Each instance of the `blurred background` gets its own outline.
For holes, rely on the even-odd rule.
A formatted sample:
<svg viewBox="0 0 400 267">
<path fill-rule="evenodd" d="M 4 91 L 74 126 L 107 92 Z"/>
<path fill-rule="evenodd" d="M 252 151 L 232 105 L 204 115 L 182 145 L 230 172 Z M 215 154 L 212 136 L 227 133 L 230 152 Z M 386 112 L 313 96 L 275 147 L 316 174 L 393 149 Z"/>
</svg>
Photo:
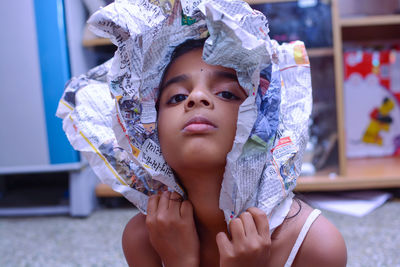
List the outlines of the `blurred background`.
<svg viewBox="0 0 400 267">
<path fill-rule="evenodd" d="M 99 181 L 81 155 L 72 149 L 62 129 L 62 120 L 56 117 L 55 113 L 65 85 L 70 78 L 81 74 L 111 58 L 117 48 L 109 40 L 97 37 L 87 29 L 86 19 L 99 8 L 113 2 L 110 0 L 3 0 L 0 15 L 3 35 L 0 44 L 0 148 L 0 266 L 126 266 L 121 247 L 121 237 L 124 225 L 138 211 L 121 196 Z M 252 7 L 264 13 L 269 20 L 270 37 L 281 43 L 299 40 L 305 41 L 311 66 L 314 104 L 310 127 L 310 136 L 302 171 L 295 191 L 314 206 L 324 209 L 324 214 L 342 231 L 348 247 L 349 266 L 400 266 L 398 251 L 400 240 L 400 189 L 400 0 L 247 0 Z"/>
</svg>

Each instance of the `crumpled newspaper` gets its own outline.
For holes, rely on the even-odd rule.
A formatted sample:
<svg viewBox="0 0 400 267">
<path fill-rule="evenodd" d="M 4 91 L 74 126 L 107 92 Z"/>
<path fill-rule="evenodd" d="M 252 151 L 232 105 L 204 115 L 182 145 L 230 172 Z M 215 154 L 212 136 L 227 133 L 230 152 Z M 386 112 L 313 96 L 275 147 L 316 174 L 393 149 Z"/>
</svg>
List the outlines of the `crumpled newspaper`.
<svg viewBox="0 0 400 267">
<path fill-rule="evenodd" d="M 227 156 L 227 162 L 222 184 L 220 199 L 220 207 L 224 212 L 227 223 L 251 206 L 257 206 L 268 214 L 271 231 L 279 226 L 287 215 L 293 198 L 293 191 L 301 168 L 301 160 L 308 137 L 308 122 L 312 104 L 309 60 L 303 42 L 279 45 L 268 37 L 268 22 L 263 14 L 254 10 L 244 1 L 212 0 L 189 1 L 185 0 L 118 0 L 92 15 L 88 22 L 93 32 L 112 41 L 118 48 L 113 58 L 107 62 L 72 80 L 67 84 L 56 114 L 63 119 L 63 128 L 74 149 L 81 151 L 101 180 L 122 194 L 145 214 L 148 196 L 169 189 L 185 195 L 161 153 L 157 135 L 155 102 L 157 98 L 157 88 L 175 47 L 188 39 L 198 39 L 207 37 L 203 51 L 203 60 L 209 64 L 220 65 L 236 70 L 239 82 L 249 96 L 239 108 L 236 137 L 231 151 Z"/>
</svg>

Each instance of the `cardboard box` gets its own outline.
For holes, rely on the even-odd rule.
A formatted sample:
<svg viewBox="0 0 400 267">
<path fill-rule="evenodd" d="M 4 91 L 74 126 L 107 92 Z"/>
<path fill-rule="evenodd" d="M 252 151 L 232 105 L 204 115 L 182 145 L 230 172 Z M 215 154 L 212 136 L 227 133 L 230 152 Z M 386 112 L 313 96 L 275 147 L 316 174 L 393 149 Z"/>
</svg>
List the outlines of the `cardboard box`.
<svg viewBox="0 0 400 267">
<path fill-rule="evenodd" d="M 361 157 L 391 156 L 399 153 L 400 149 L 400 70 L 400 51 L 392 50 L 375 51 L 361 50 L 351 52 L 345 52 L 344 57 L 345 72 L 344 91 L 345 115 L 347 153 L 348 158 Z"/>
</svg>

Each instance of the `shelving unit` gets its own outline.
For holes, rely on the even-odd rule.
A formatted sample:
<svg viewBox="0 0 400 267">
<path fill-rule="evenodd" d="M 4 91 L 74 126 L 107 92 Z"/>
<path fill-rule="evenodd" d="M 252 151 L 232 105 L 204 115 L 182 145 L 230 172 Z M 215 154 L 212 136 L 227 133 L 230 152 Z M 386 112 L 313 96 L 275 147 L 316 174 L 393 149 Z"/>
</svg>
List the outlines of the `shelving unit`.
<svg viewBox="0 0 400 267">
<path fill-rule="evenodd" d="M 336 175 L 337 171 L 335 168 L 328 168 L 323 170 L 315 175 L 301 177 L 296 188 L 297 191 L 319 191 L 342 190 L 393 188 L 400 187 L 400 158 L 392 158 L 376 158 L 354 159 L 348 160 L 347 164 L 346 175 Z"/>
<path fill-rule="evenodd" d="M 333 56 L 334 52 L 333 48 L 329 47 L 325 48 L 315 48 L 307 49 L 307 51 L 309 58 L 319 57 L 328 56 Z"/>
<path fill-rule="evenodd" d="M 349 0 L 331 0 L 333 47 L 329 47 L 308 49 L 309 58 L 328 57 L 333 57 L 335 78 L 336 113 L 337 121 L 338 143 L 338 162 L 337 166 L 331 166 L 319 171 L 314 176 L 301 176 L 298 180 L 296 191 L 317 191 L 391 188 L 400 187 L 400 157 L 353 159 L 346 158 L 345 133 L 345 126 L 343 87 L 343 42 L 350 41 L 362 41 L 366 42 L 373 41 L 390 40 L 397 36 L 400 40 L 400 15 L 388 14 L 390 15 L 371 15 L 367 16 L 355 15 L 343 17 L 340 11 L 342 6 L 353 2 Z M 112 197 L 121 195 L 113 191 L 106 185 L 101 184 L 95 189 L 98 196 Z M 110 45 L 110 41 L 106 39 L 90 38 L 86 38 L 83 44 L 86 47 Z M 246 0 L 250 4 L 293 2 L 297 0 Z"/>
<path fill-rule="evenodd" d="M 400 15 L 380 15 L 376 16 L 362 16 L 358 17 L 342 18 L 339 19 L 339 23 L 341 27 L 349 27 L 364 26 L 393 25 L 400 25 Z"/>
<path fill-rule="evenodd" d="M 344 98 L 343 94 L 344 90 L 343 83 L 343 43 L 347 41 L 356 41 L 383 40 L 393 39 L 393 33 L 396 32 L 400 33 L 400 15 L 373 15 L 365 16 L 355 15 L 347 17 L 342 17 L 339 11 L 341 5 L 350 4 L 351 1 L 337 0 L 332 0 L 332 20 L 334 40 L 334 52 L 335 68 L 337 115 L 338 120 L 339 168 L 339 175 L 335 178 L 324 175 L 311 178 L 309 177 L 302 177 L 299 182 L 298 190 L 311 190 L 362 189 L 379 188 L 400 187 L 400 158 L 375 158 L 353 159 L 347 159 L 345 142 L 346 138 L 345 133 Z"/>
</svg>

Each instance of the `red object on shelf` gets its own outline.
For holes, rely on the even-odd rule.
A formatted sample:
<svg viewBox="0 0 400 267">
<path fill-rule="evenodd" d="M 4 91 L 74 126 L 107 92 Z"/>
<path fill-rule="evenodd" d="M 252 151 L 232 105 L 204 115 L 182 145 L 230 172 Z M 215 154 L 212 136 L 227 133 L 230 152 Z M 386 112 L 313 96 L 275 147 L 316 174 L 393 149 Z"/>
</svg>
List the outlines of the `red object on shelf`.
<svg viewBox="0 0 400 267">
<path fill-rule="evenodd" d="M 379 79 L 379 83 L 390 92 L 395 99 L 400 105 L 400 92 L 394 91 L 394 87 L 399 88 L 400 86 L 399 84 L 393 84 L 399 81 L 394 81 L 392 73 L 394 67 L 398 67 L 400 59 L 400 50 L 396 50 L 392 49 L 393 50 L 369 51 L 363 51 L 361 50 L 349 52 L 344 53 L 344 62 L 346 62 L 344 69 L 344 75 L 346 80 L 353 74 L 358 73 L 364 80 L 368 75 L 375 74 Z M 400 73 L 400 70 L 397 70 L 397 73 Z"/>
<path fill-rule="evenodd" d="M 386 50 L 377 51 L 369 50 L 360 50 L 344 53 L 344 91 L 346 138 L 347 155 L 349 158 L 364 157 L 375 157 L 395 155 L 399 155 L 400 130 L 400 50 Z"/>
</svg>

